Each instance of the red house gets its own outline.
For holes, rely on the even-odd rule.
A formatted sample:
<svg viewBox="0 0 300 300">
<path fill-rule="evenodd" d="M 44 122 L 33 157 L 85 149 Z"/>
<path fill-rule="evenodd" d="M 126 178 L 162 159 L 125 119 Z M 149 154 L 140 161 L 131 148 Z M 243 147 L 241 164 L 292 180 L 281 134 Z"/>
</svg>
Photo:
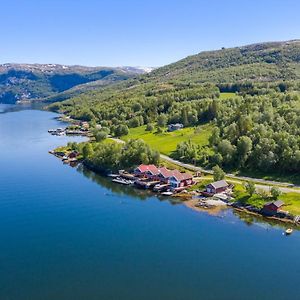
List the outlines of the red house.
<svg viewBox="0 0 300 300">
<path fill-rule="evenodd" d="M 174 171 L 168 170 L 167 168 L 163 167 L 162 167 L 158 169 L 157 179 L 163 183 L 167 184 L 169 181 L 169 179 L 172 175 Z"/>
<path fill-rule="evenodd" d="M 76 151 L 72 151 L 68 156 L 68 158 L 72 159 L 77 157 L 78 155 L 79 157 L 79 152 Z"/>
<path fill-rule="evenodd" d="M 272 215 L 277 213 L 284 204 L 284 202 L 280 200 L 275 201 L 268 202 L 264 205 L 263 209 L 262 209 L 265 214 Z"/>
<path fill-rule="evenodd" d="M 187 186 L 191 185 L 193 182 L 193 175 L 188 173 L 182 173 L 177 170 L 174 170 L 169 178 L 169 183 L 172 188 L 186 187 Z"/>
<path fill-rule="evenodd" d="M 206 187 L 205 193 L 213 195 L 219 193 L 223 192 L 229 187 L 228 183 L 224 180 L 219 180 L 221 181 L 218 181 L 208 184 Z"/>
<path fill-rule="evenodd" d="M 141 165 L 137 167 L 134 171 L 134 175 L 139 177 L 143 177 L 152 178 L 157 175 L 158 175 L 159 171 L 157 167 L 154 165 L 147 165 L 141 164 Z"/>
<path fill-rule="evenodd" d="M 192 175 L 188 173 L 181 173 L 180 171 L 176 170 L 170 170 L 165 167 L 158 168 L 154 165 L 143 165 L 143 164 L 139 166 L 134 170 L 134 175 L 138 177 L 144 177 L 150 179 L 154 181 L 159 181 L 164 184 L 168 184 L 173 188 L 178 188 L 188 186 L 192 184 L 193 182 L 193 175 Z"/>
</svg>

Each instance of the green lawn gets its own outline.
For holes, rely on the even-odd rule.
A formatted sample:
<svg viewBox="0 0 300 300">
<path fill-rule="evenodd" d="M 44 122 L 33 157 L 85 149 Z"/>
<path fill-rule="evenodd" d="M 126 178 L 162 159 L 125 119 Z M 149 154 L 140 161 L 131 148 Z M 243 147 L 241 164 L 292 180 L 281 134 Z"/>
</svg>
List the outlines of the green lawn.
<svg viewBox="0 0 300 300">
<path fill-rule="evenodd" d="M 285 203 L 284 210 L 288 211 L 294 215 L 300 215 L 300 194 L 298 193 L 285 193 L 280 196 L 279 195 L 279 199 L 283 201 Z"/>
<path fill-rule="evenodd" d="M 223 92 L 225 93 L 220 93 L 220 95 L 219 99 L 226 99 L 231 98 L 237 95 L 234 93 L 227 93 Z"/>
<path fill-rule="evenodd" d="M 211 134 L 213 126 L 210 124 L 206 124 L 195 128 L 185 128 L 172 132 L 156 133 L 156 129 L 152 132 L 145 131 L 146 126 L 142 126 L 135 128 L 131 128 L 128 135 L 122 137 L 123 140 L 136 139 L 141 139 L 145 141 L 151 147 L 161 152 L 162 154 L 169 155 L 176 150 L 177 144 L 181 142 L 190 140 L 198 145 L 204 146 L 208 145 L 208 139 Z"/>
<path fill-rule="evenodd" d="M 240 201 L 246 204 L 248 204 L 254 206 L 261 209 L 266 202 L 274 200 L 274 199 L 270 198 L 272 197 L 265 199 L 260 196 L 261 195 L 255 194 L 250 197 L 247 193 L 243 185 L 239 184 L 234 184 L 235 186 L 234 191 L 235 201 Z M 284 193 L 279 196 L 279 199 L 283 201 L 284 203 L 283 210 L 288 211 L 294 215 L 300 215 L 300 194 L 293 192 L 295 193 L 290 192 L 292 193 Z"/>
</svg>

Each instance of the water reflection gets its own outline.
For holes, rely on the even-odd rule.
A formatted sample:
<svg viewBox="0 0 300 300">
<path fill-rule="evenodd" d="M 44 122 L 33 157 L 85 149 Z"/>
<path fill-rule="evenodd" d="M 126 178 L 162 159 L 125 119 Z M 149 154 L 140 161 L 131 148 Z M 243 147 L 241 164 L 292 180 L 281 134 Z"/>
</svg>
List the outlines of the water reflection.
<svg viewBox="0 0 300 300">
<path fill-rule="evenodd" d="M 248 213 L 235 210 L 233 210 L 233 215 L 237 217 L 241 220 L 247 225 L 250 226 L 254 225 L 258 225 L 266 229 L 269 229 L 270 227 L 274 227 L 278 229 L 286 230 L 288 228 L 292 228 L 299 231 L 300 230 L 299 226 L 296 225 L 292 223 L 286 223 L 279 221 L 263 217 L 264 216 L 256 215 L 248 214 Z"/>
<path fill-rule="evenodd" d="M 12 112 L 16 112 L 24 110 L 42 110 L 45 104 L 40 102 L 36 102 L 34 103 L 15 104 L 4 104 L 0 103 L 0 114 Z"/>
<path fill-rule="evenodd" d="M 152 192 L 152 191 L 135 188 L 131 186 L 122 185 L 112 182 L 110 178 L 100 175 L 88 169 L 81 164 L 79 164 L 76 168 L 78 172 L 82 174 L 86 177 L 109 190 L 111 192 L 119 195 L 126 196 L 130 196 L 133 198 L 144 201 L 151 197 L 156 196 L 158 200 L 163 201 L 169 201 L 172 205 L 181 204 L 183 202 L 175 198 L 160 196 Z"/>
<path fill-rule="evenodd" d="M 120 185 L 112 182 L 110 178 L 103 176 L 99 175 L 80 164 L 76 167 L 77 171 L 84 175 L 86 177 L 100 185 L 103 186 L 111 192 L 123 196 L 130 196 L 135 199 L 143 201 L 147 200 L 150 197 L 156 196 L 159 201 L 168 201 L 170 204 L 175 205 L 181 204 L 184 202 L 178 198 L 166 197 L 159 195 L 148 190 L 143 190 L 130 186 Z M 239 220 L 243 221 L 246 225 L 251 226 L 256 225 L 265 228 L 267 231 L 270 227 L 274 227 L 278 229 L 286 230 L 288 228 L 293 228 L 299 231 L 299 227 L 289 223 L 284 223 L 279 221 L 268 219 L 258 215 L 252 215 L 245 212 L 238 211 L 231 209 L 224 211 L 220 211 L 217 216 L 220 217 L 225 218 L 229 221 L 237 217 Z"/>
</svg>

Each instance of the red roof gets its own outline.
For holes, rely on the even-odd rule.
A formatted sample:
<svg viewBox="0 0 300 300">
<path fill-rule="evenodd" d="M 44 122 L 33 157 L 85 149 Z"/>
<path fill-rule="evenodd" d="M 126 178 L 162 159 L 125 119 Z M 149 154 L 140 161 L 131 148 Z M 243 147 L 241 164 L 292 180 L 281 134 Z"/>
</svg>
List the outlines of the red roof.
<svg viewBox="0 0 300 300">
<path fill-rule="evenodd" d="M 167 169 L 166 167 L 162 167 L 158 169 L 158 172 L 164 176 L 166 178 L 170 177 L 172 175 L 172 171 Z"/>
<path fill-rule="evenodd" d="M 149 171 L 153 174 L 157 174 L 159 172 L 157 167 L 154 165 L 146 165 L 142 164 L 138 167 L 137 168 L 141 173 L 145 173 L 145 172 Z"/>
<path fill-rule="evenodd" d="M 188 173 L 182 173 L 177 170 L 176 170 L 172 171 L 172 172 L 171 176 L 175 177 L 178 181 L 181 181 L 190 179 L 194 178 L 192 177 L 194 176 Z"/>
<path fill-rule="evenodd" d="M 158 168 L 154 165 L 147 165 L 141 164 L 137 169 L 142 173 L 149 171 L 154 175 L 162 174 L 165 178 L 175 177 L 177 179 L 175 180 L 181 181 L 191 179 L 194 177 L 189 173 L 182 173 L 178 170 L 170 170 L 165 167 Z"/>
</svg>

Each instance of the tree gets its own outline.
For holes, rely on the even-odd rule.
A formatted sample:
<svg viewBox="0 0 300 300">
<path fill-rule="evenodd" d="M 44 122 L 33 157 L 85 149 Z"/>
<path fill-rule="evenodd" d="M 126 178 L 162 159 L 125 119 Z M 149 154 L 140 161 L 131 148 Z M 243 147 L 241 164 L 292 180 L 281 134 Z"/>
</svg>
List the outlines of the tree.
<svg viewBox="0 0 300 300">
<path fill-rule="evenodd" d="M 237 153 L 239 160 L 240 164 L 243 166 L 245 163 L 252 148 L 252 141 L 249 137 L 245 136 L 241 136 L 238 140 L 237 145 Z"/>
<path fill-rule="evenodd" d="M 216 128 L 213 128 L 212 134 L 209 138 L 209 143 L 212 147 L 213 146 L 217 145 L 220 141 L 220 129 L 218 127 L 214 127 Z"/>
<path fill-rule="evenodd" d="M 210 157 L 210 161 L 214 164 L 217 165 L 221 165 L 223 161 L 223 157 L 222 156 L 220 153 L 216 153 Z"/>
<path fill-rule="evenodd" d="M 92 143 L 86 143 L 83 148 L 82 151 L 83 156 L 84 158 L 88 158 L 92 156 L 94 151 L 93 152 L 93 148 L 91 144 Z"/>
<path fill-rule="evenodd" d="M 251 196 L 255 193 L 256 189 L 255 184 L 253 182 L 249 181 L 244 185 L 244 186 L 248 194 Z"/>
<path fill-rule="evenodd" d="M 146 127 L 146 131 L 148 131 L 152 132 L 154 129 L 154 128 L 153 124 L 149 123 L 148 123 Z"/>
<path fill-rule="evenodd" d="M 107 138 L 107 132 L 100 130 L 101 131 L 96 131 L 98 132 L 94 133 L 95 138 L 97 142 L 100 142 Z"/>
<path fill-rule="evenodd" d="M 132 128 L 139 127 L 141 125 L 140 120 L 140 118 L 139 117 L 135 117 L 129 120 L 129 126 Z"/>
<path fill-rule="evenodd" d="M 142 109 L 142 105 L 141 104 L 137 102 L 138 103 L 134 103 L 132 106 L 133 111 L 136 112 L 143 110 Z"/>
<path fill-rule="evenodd" d="M 68 148 L 70 148 L 72 150 L 77 150 L 78 146 L 79 145 L 75 142 L 68 142 L 67 144 Z"/>
<path fill-rule="evenodd" d="M 160 114 L 157 119 L 157 126 L 160 127 L 165 127 L 167 123 L 167 116 L 164 114 Z"/>
<path fill-rule="evenodd" d="M 189 125 L 188 116 L 187 109 L 185 108 L 183 108 L 181 112 L 181 118 L 182 122 L 185 127 Z"/>
<path fill-rule="evenodd" d="M 190 141 L 186 141 L 178 143 L 176 148 L 175 155 L 182 160 L 195 163 L 195 161 L 197 157 L 197 149 L 196 145 L 189 140 Z"/>
<path fill-rule="evenodd" d="M 209 106 L 208 112 L 209 116 L 209 120 L 210 118 L 211 120 L 217 117 L 218 116 L 219 108 L 219 103 L 221 103 L 217 100 L 215 98 Z"/>
<path fill-rule="evenodd" d="M 128 126 L 123 124 L 118 125 L 115 129 L 115 135 L 118 137 L 123 136 L 128 134 L 129 132 Z"/>
<path fill-rule="evenodd" d="M 225 172 L 217 165 L 212 168 L 213 172 L 214 181 L 218 181 L 224 179 L 225 177 Z"/>
<path fill-rule="evenodd" d="M 234 154 L 235 154 L 235 146 L 234 146 L 230 143 L 231 142 L 227 140 L 223 140 L 219 143 L 218 148 L 218 149 L 221 154 L 223 158 L 224 163 L 230 164 L 232 162 Z"/>
<path fill-rule="evenodd" d="M 281 192 L 278 188 L 273 186 L 270 191 L 272 196 L 274 199 L 278 199 L 278 198 L 281 194 Z"/>
</svg>

